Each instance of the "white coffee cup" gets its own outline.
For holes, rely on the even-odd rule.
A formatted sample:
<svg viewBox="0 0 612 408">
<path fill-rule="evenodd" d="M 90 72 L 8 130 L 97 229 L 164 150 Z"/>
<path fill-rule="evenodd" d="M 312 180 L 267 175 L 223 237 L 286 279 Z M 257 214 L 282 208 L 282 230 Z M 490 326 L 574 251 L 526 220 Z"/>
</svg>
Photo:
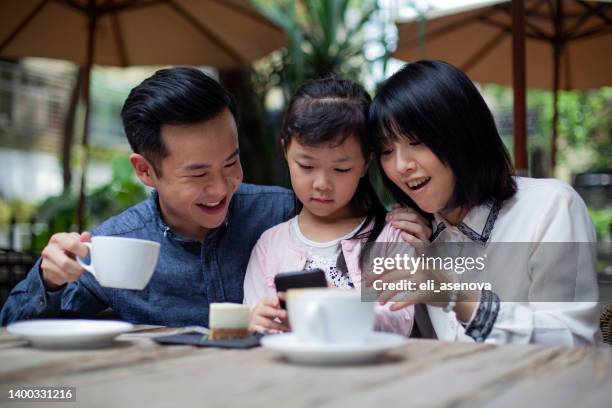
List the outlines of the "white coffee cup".
<svg viewBox="0 0 612 408">
<path fill-rule="evenodd" d="M 312 343 L 353 343 L 363 341 L 374 329 L 374 308 L 372 303 L 361 301 L 360 291 L 329 288 L 330 289 L 292 289 L 287 292 L 287 309 L 292 330 L 301 341 Z"/>
<path fill-rule="evenodd" d="M 160 251 L 160 244 L 153 241 L 122 237 L 102 236 L 93 236 L 91 243 L 84 243 L 89 249 L 91 264 L 86 264 L 81 257 L 77 257 L 77 262 L 86 270 L 93 274 L 101 286 L 117 288 L 142 290 L 148 283 L 155 269 Z"/>
</svg>

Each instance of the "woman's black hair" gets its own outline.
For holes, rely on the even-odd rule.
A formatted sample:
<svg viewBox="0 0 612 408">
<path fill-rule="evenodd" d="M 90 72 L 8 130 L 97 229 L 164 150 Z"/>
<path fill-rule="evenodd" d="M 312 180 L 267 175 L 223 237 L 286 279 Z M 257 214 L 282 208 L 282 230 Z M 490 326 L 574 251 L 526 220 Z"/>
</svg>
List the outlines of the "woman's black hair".
<svg viewBox="0 0 612 408">
<path fill-rule="evenodd" d="M 513 177 L 514 171 L 509 155 L 499 135 L 492 115 L 484 100 L 470 79 L 461 71 L 448 63 L 432 60 L 420 60 L 406 65 L 382 83 L 370 107 L 369 118 L 377 136 L 377 161 L 380 161 L 380 149 L 384 144 L 404 138 L 423 143 L 453 172 L 456 182 L 451 202 L 452 206 L 463 206 L 467 208 L 495 202 L 503 202 L 515 194 L 517 187 Z M 420 210 L 414 202 L 381 171 L 386 186 L 398 203 Z"/>
<path fill-rule="evenodd" d="M 311 80 L 302 85 L 290 101 L 282 123 L 281 134 L 282 145 L 286 150 L 293 139 L 305 146 L 318 146 L 324 144 L 340 145 L 347 138 L 353 136 L 357 138 L 361 146 L 363 156 L 367 162 L 372 156 L 375 148 L 374 140 L 370 136 L 370 130 L 368 126 L 368 111 L 371 98 L 362 86 L 352 81 L 334 77 Z M 370 180 L 369 172 L 359 180 L 356 192 L 351 201 L 353 207 L 367 214 L 365 222 L 352 238 L 364 239 L 368 242 L 374 242 L 384 227 L 386 211 L 375 191 Z M 339 259 L 338 268 L 345 274 L 344 259 Z M 303 207 L 302 203 L 296 200 L 296 212 L 300 212 Z M 373 220 L 375 225 L 368 232 L 367 228 Z"/>
</svg>

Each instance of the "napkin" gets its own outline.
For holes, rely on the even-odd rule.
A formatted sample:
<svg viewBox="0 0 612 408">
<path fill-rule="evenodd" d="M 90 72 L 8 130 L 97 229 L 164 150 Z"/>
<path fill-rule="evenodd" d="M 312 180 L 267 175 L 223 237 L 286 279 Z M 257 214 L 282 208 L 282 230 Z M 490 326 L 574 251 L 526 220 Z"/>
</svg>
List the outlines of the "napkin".
<svg viewBox="0 0 612 408">
<path fill-rule="evenodd" d="M 261 334 L 254 334 L 244 338 L 234 339 L 227 339 L 211 340 L 207 338 L 207 335 L 195 332 L 187 332 L 189 333 L 184 333 L 165 336 L 160 336 L 153 339 L 156 343 L 167 345 L 176 345 L 180 344 L 185 345 L 191 345 L 201 347 L 233 348 L 240 349 L 246 349 L 260 346 L 260 340 L 263 335 Z"/>
</svg>

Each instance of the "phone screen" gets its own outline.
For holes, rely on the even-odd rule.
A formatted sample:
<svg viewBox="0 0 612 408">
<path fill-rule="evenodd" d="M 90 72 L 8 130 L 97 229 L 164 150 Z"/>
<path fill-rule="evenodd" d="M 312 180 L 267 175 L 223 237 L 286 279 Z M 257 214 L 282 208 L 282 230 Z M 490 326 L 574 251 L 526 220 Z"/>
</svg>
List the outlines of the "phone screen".
<svg viewBox="0 0 612 408">
<path fill-rule="evenodd" d="M 324 271 L 320 269 L 314 269 L 312 270 L 308 270 L 292 272 L 285 272 L 277 274 L 274 280 L 277 292 L 285 292 L 290 289 L 298 288 L 321 287 L 327 287 L 327 282 Z M 281 300 L 281 308 L 286 309 L 285 302 Z"/>
</svg>

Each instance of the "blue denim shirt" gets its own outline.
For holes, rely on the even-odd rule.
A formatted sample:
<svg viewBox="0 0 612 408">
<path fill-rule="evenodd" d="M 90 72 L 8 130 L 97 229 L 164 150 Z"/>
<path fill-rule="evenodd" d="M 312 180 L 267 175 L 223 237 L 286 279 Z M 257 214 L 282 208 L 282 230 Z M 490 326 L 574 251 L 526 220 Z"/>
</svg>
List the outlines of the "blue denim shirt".
<svg viewBox="0 0 612 408">
<path fill-rule="evenodd" d="M 143 291 L 101 287 L 90 273 L 86 272 L 76 281 L 55 292 L 46 291 L 40 273 L 40 258 L 24 280 L 13 289 L 0 313 L 0 326 L 14 321 L 39 317 L 52 317 L 64 312 L 75 312 L 88 315 L 100 312 L 110 307 L 124 320 L 135 323 L 171 326 L 201 325 L 208 326 L 209 303 L 214 302 L 231 302 L 242 303 L 244 277 L 251 251 L 261 234 L 267 229 L 288 219 L 294 212 L 294 195 L 284 188 L 242 184 L 231 201 L 226 222 L 221 226 L 209 232 L 203 242 L 178 236 L 164 223 L 159 212 L 156 192 L 147 200 L 106 221 L 92 231 L 93 235 L 130 237 L 155 241 L 161 244 L 160 256 L 154 274 Z"/>
</svg>

